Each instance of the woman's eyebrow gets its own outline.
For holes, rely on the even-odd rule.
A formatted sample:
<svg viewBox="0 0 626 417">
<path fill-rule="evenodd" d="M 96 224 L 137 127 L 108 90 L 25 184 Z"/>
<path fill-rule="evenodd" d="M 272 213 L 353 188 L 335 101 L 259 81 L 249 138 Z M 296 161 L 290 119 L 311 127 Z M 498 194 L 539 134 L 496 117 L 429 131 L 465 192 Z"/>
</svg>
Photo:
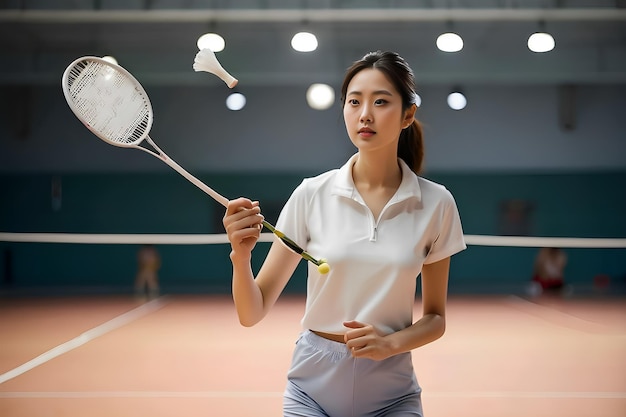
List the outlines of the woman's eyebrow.
<svg viewBox="0 0 626 417">
<path fill-rule="evenodd" d="M 391 96 L 393 95 L 390 91 L 386 90 L 377 90 L 372 92 L 372 95 L 386 95 Z M 359 96 L 363 95 L 363 93 L 359 91 L 350 91 L 346 94 L 349 95 L 355 95 Z"/>
</svg>

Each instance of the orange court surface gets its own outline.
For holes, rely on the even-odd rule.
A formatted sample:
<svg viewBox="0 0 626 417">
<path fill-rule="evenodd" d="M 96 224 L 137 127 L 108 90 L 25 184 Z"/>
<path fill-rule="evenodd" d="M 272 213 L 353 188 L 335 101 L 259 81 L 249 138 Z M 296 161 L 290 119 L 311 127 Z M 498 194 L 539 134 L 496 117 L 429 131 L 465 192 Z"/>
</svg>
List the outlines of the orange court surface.
<svg viewBox="0 0 626 417">
<path fill-rule="evenodd" d="M 261 323 L 250 329 L 239 324 L 229 295 L 169 295 L 145 302 L 129 296 L 86 296 L 76 297 L 0 297 L 0 417 L 167 417 L 171 416 L 276 417 L 281 415 L 282 392 L 305 301 L 300 295 L 284 296 Z M 626 305 L 623 298 L 604 297 L 526 300 L 518 296 L 450 296 L 447 317 L 447 330 L 442 339 L 412 352 L 416 371 L 422 389 L 425 417 L 525 417 L 529 416 L 564 417 L 626 417 Z M 419 318 L 419 298 L 414 308 Z"/>
</svg>

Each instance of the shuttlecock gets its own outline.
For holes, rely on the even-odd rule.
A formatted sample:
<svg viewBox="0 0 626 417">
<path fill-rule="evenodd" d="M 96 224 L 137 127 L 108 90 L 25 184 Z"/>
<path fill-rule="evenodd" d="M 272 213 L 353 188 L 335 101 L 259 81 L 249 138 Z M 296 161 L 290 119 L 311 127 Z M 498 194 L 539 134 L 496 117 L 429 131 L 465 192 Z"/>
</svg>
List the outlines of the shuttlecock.
<svg viewBox="0 0 626 417">
<path fill-rule="evenodd" d="M 230 89 L 237 85 L 238 80 L 231 75 L 221 66 L 214 53 L 211 49 L 206 48 L 201 50 L 196 54 L 193 66 L 193 69 L 197 72 L 203 71 L 211 73 L 217 76 L 225 82 Z"/>
</svg>

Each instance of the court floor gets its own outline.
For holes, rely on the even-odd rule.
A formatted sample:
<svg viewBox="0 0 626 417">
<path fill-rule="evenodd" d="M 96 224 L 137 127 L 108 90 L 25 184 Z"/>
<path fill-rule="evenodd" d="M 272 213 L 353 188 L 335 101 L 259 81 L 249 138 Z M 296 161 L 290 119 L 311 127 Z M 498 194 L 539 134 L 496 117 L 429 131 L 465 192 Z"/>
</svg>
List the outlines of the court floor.
<svg viewBox="0 0 626 417">
<path fill-rule="evenodd" d="M 264 321 L 251 329 L 239 326 L 230 296 L 170 295 L 147 302 L 127 296 L 42 297 L 0 297 L 0 417 L 85 417 L 169 416 L 272 417 L 281 416 L 281 396 L 303 305 L 301 296 L 284 296 Z M 520 417 L 525 416 L 626 417 L 626 304 L 624 298 L 554 299 L 525 300 L 517 296 L 450 297 L 446 332 L 443 338 L 412 353 L 421 386 L 426 417 Z M 414 309 L 419 312 L 419 300 Z"/>
</svg>

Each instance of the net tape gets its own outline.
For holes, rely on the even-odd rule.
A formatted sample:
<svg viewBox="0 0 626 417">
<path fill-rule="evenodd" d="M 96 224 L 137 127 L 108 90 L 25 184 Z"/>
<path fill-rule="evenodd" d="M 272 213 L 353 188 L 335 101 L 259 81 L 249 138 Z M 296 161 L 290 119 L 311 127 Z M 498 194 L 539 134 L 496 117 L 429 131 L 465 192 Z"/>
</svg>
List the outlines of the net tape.
<svg viewBox="0 0 626 417">
<path fill-rule="evenodd" d="M 83 234 L 61 233 L 14 233 L 0 232 L 0 241 L 9 242 L 54 243 L 105 244 L 165 244 L 188 245 L 225 244 L 229 242 L 226 234 Z M 626 248 L 626 238 L 588 238 L 554 237 L 504 236 L 474 235 L 464 235 L 466 244 L 472 246 L 503 246 L 526 247 L 593 248 Z M 262 233 L 259 239 L 260 242 L 274 242 L 274 235 L 270 233 Z"/>
</svg>

